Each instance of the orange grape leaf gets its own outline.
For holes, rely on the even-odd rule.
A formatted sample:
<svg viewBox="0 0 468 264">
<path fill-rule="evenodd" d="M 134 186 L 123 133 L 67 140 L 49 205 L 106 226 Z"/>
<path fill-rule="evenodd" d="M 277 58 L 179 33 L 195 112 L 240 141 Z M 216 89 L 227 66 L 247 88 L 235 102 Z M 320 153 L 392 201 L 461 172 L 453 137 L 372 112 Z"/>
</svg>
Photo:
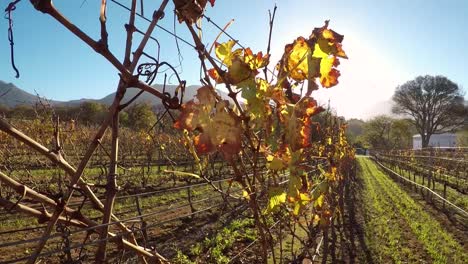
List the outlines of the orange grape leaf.
<svg viewBox="0 0 468 264">
<path fill-rule="evenodd" d="M 218 84 L 225 82 L 223 80 L 216 69 L 213 68 L 208 70 L 208 75 L 214 80 L 216 80 L 214 81 Z"/>
<path fill-rule="evenodd" d="M 246 48 L 244 51 L 244 62 L 248 64 L 250 68 L 250 69 L 254 70 L 265 67 L 269 62 L 269 56 L 267 53 L 264 57 L 262 52 L 258 52 L 257 54 L 253 54 L 252 50 L 250 48 Z"/>
<path fill-rule="evenodd" d="M 328 29 L 324 29 L 318 37 L 317 43 L 323 51 L 329 54 L 340 57 L 344 58 L 348 58 L 346 54 L 342 48 L 342 44 L 341 43 L 344 37 L 344 36 L 339 34 L 332 30 Z"/>
<path fill-rule="evenodd" d="M 323 111 L 323 108 L 317 105 L 317 102 L 313 98 L 309 97 L 304 97 L 295 105 L 287 124 L 286 135 L 287 139 L 292 151 L 295 151 L 302 148 L 309 146 L 311 142 L 312 124 L 310 117 Z"/>
<path fill-rule="evenodd" d="M 226 101 L 217 102 L 214 89 L 209 86 L 205 86 L 198 89 L 196 97 L 198 102 L 192 100 L 182 105 L 182 110 L 173 127 L 180 129 L 186 129 L 189 131 L 199 131 L 200 133 L 193 138 L 194 146 L 198 153 L 203 154 L 210 153 L 216 150 L 221 151 L 227 158 L 239 152 L 241 147 L 241 135 L 242 131 L 239 118 L 227 110 L 228 102 Z"/>
</svg>

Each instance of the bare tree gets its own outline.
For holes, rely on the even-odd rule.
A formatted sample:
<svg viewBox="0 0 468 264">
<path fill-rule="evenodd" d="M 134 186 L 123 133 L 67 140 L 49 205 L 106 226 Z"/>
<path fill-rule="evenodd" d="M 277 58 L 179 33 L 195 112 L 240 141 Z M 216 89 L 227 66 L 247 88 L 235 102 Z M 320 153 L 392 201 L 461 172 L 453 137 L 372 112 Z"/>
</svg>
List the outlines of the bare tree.
<svg viewBox="0 0 468 264">
<path fill-rule="evenodd" d="M 464 103 L 463 93 L 458 85 L 447 78 L 443 76 L 420 76 L 397 87 L 392 99 L 396 104 L 392 110 L 395 113 L 411 116 L 415 126 L 422 139 L 422 147 L 427 147 L 431 136 L 435 134 L 451 132 L 463 125 L 468 111 Z"/>
</svg>

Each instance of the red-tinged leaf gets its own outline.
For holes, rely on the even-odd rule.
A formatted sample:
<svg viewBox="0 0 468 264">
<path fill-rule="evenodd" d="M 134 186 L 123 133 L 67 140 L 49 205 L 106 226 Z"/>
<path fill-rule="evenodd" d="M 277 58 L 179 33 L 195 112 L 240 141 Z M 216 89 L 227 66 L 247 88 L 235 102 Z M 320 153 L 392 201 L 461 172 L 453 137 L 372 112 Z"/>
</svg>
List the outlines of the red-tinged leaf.
<svg viewBox="0 0 468 264">
<path fill-rule="evenodd" d="M 224 82 L 220 75 L 219 75 L 217 70 L 213 68 L 208 70 L 208 75 L 218 84 L 219 84 Z"/>
<path fill-rule="evenodd" d="M 265 67 L 269 62 L 269 56 L 267 53 L 264 57 L 262 52 L 258 52 L 257 54 L 253 54 L 252 50 L 250 48 L 246 48 L 244 51 L 244 62 L 248 64 L 250 68 L 250 69 L 254 70 Z"/>
<path fill-rule="evenodd" d="M 186 129 L 191 132 L 197 130 L 200 134 L 194 137 L 194 144 L 196 151 L 200 154 L 210 153 L 216 150 L 220 150 L 227 158 L 239 152 L 241 147 L 241 135 L 242 131 L 239 118 L 233 114 L 227 111 L 228 101 L 217 101 L 214 89 L 209 86 L 205 86 L 198 89 L 196 97 L 198 102 L 192 100 L 183 105 L 181 113 L 173 126 L 179 129 Z"/>
<path fill-rule="evenodd" d="M 340 72 L 335 68 L 338 64 L 339 66 L 339 60 L 335 57 L 326 57 L 328 58 L 323 58 L 321 59 L 320 68 L 320 81 L 323 87 L 328 88 L 329 88 L 338 84 L 338 77 L 340 76 Z"/>
<path fill-rule="evenodd" d="M 194 139 L 194 145 L 197 152 L 197 153 L 201 154 L 205 154 L 213 152 L 215 150 L 215 146 L 214 146 L 209 138 L 206 133 L 203 133 L 203 134 L 195 136 Z"/>
<path fill-rule="evenodd" d="M 311 116 L 315 115 L 323 111 L 322 107 L 318 106 L 316 101 L 310 97 L 305 97 L 300 100 L 294 107 L 294 109 L 287 123 L 286 137 L 290 146 L 292 151 L 295 151 L 307 147 L 311 144 L 311 138 L 313 130 L 312 127 Z"/>
<path fill-rule="evenodd" d="M 216 0 L 208 0 L 213 8 L 214 5 Z"/>
<path fill-rule="evenodd" d="M 181 130 L 186 129 L 190 131 L 192 131 L 196 129 L 198 124 L 196 121 L 194 124 L 194 116 L 198 116 L 199 112 L 199 106 L 192 100 L 182 105 L 182 110 L 178 118 L 174 124 L 174 127 Z"/>
</svg>

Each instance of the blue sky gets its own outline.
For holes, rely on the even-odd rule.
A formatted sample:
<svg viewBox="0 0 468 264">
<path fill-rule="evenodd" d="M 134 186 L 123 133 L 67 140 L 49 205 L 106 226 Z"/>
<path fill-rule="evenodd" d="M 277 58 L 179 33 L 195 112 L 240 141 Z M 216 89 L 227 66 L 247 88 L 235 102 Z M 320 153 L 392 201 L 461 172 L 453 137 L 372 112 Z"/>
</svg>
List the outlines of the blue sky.
<svg viewBox="0 0 468 264">
<path fill-rule="evenodd" d="M 396 86 L 423 74 L 444 75 L 461 86 L 466 91 L 468 84 L 468 29 L 468 0 L 428 1 L 417 0 L 359 1 L 278 0 L 236 1 L 217 0 L 214 8 L 208 7 L 206 14 L 222 27 L 232 18 L 236 19 L 227 31 L 243 45 L 251 47 L 253 51 L 266 51 L 268 32 L 268 9 L 272 9 L 275 3 L 278 7 L 273 34 L 272 61 L 279 59 L 285 44 L 292 42 L 298 35 L 308 36 L 313 28 L 322 25 L 324 20 L 331 19 L 330 27 L 345 36 L 343 46 L 350 59 L 342 62 L 339 68 L 341 72 L 340 84 L 330 89 L 320 91 L 315 95 L 323 104 L 329 100 L 340 116 L 366 118 L 377 113 L 390 98 Z M 22 77 L 16 79 L 9 63 L 9 44 L 7 40 L 7 20 L 1 20 L 0 27 L 3 37 L 0 41 L 0 80 L 13 83 L 24 90 L 57 100 L 67 100 L 83 98 L 100 98 L 114 91 L 118 80 L 117 71 L 104 59 L 89 48 L 49 16 L 35 11 L 27 0 L 18 3 L 17 10 L 13 13 L 16 61 Z M 99 1 L 95 0 L 54 1 L 57 8 L 73 22 L 95 39 L 99 38 Z M 125 33 L 123 26 L 128 20 L 128 12 L 108 1 L 108 25 L 110 50 L 119 58 L 123 58 Z M 192 48 L 179 41 L 182 55 L 181 77 L 191 84 L 199 84 L 199 65 L 196 54 Z M 152 35 L 161 42 L 161 59 L 178 66 L 179 62 L 174 37 L 158 29 Z M 203 20 L 203 41 L 210 46 L 218 32 L 215 27 Z M 174 28 L 173 6 L 169 5 L 161 25 L 173 32 Z M 160 1 L 145 1 L 145 16 L 151 16 L 151 12 Z M 188 31 L 176 21 L 176 31 L 182 38 L 190 40 Z M 144 31 L 148 23 L 139 18 L 137 26 Z M 151 42 L 146 51 L 155 55 L 156 46 Z M 131 0 L 121 0 L 122 4 L 130 5 Z M 2 9 L 9 1 L 2 0 Z M 227 37 L 222 37 L 219 41 L 226 41 Z M 138 43 L 138 36 L 133 43 Z"/>
</svg>

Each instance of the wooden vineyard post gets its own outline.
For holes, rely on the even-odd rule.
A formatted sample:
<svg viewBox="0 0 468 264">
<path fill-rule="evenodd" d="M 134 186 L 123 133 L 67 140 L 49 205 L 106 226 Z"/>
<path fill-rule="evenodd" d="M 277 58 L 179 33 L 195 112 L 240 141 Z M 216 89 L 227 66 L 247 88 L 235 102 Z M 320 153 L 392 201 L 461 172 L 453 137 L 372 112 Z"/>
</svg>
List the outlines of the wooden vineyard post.
<svg viewBox="0 0 468 264">
<path fill-rule="evenodd" d="M 189 187 L 187 189 L 187 194 L 189 205 L 191 210 L 191 214 L 193 214 L 193 213 L 197 211 L 196 210 L 193 205 L 192 198 L 192 187 L 190 186 L 191 182 L 192 181 L 188 180 L 186 182 Z M 193 215 L 191 216 L 194 217 Z"/>
<path fill-rule="evenodd" d="M 142 216 L 141 206 L 140 205 L 139 196 L 135 196 L 135 202 L 138 214 L 140 217 L 141 224 L 141 228 L 144 239 L 144 246 L 146 247 L 149 240 L 148 239 L 147 228 L 147 224 L 144 220 Z"/>
<path fill-rule="evenodd" d="M 443 197 L 445 199 L 446 199 L 446 190 L 447 184 L 448 183 L 444 182 Z M 443 207 L 445 210 L 445 201 L 444 199 L 443 202 Z"/>
</svg>

